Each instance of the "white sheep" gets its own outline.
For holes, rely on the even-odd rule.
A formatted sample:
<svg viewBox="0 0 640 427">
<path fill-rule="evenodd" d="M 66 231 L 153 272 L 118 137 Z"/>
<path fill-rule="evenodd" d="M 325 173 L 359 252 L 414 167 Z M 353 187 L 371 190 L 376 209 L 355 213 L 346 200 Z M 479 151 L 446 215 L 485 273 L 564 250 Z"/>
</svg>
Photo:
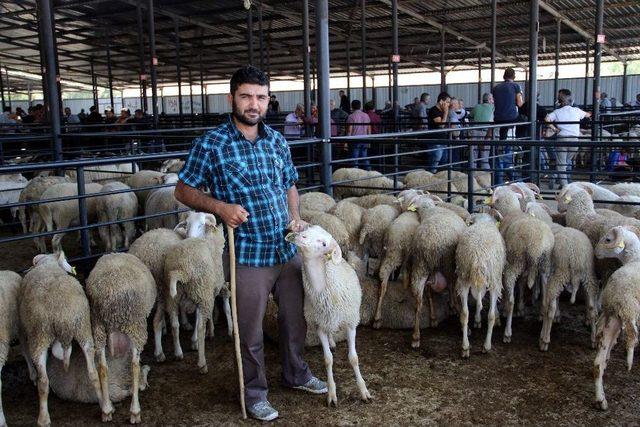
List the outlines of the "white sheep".
<svg viewBox="0 0 640 427">
<path fill-rule="evenodd" d="M 135 256 L 127 253 L 111 253 L 99 258 L 86 280 L 86 290 L 91 306 L 92 327 L 98 352 L 102 395 L 105 400 L 109 399 L 109 376 L 105 349 L 108 341 L 111 355 L 114 356 L 115 341 L 120 340 L 126 341 L 131 352 L 132 389 L 130 411 L 130 423 L 135 424 L 141 422 L 141 412 L 138 393 L 140 381 L 140 355 L 147 340 L 147 319 L 156 301 L 156 285 L 153 277 L 148 268 Z M 103 411 L 103 422 L 111 419 L 112 414 Z"/>
<path fill-rule="evenodd" d="M 356 329 L 359 323 L 362 293 L 357 275 L 353 267 L 344 260 L 339 246 L 329 233 L 317 226 L 310 226 L 307 230 L 297 233 L 292 233 L 287 236 L 287 240 L 297 245 L 302 257 L 302 267 L 303 285 L 305 293 L 304 312 L 307 324 L 316 329 L 323 348 L 325 366 L 327 370 L 328 386 L 327 403 L 337 405 L 336 385 L 333 376 L 333 357 L 330 346 L 329 337 L 346 327 L 349 352 L 348 357 L 355 374 L 357 386 L 362 400 L 369 401 L 371 396 L 361 375 L 356 350 Z"/>
<path fill-rule="evenodd" d="M 18 328 L 19 324 L 18 311 L 19 294 L 21 285 L 22 278 L 18 274 L 11 271 L 0 271 L 0 311 L 2 314 L 0 317 L 0 426 L 5 427 L 6 423 L 2 405 L 2 383 L 1 379 L 2 369 L 7 360 L 10 347 L 12 341 L 18 338 Z M 24 340 L 21 340 L 21 344 L 24 350 Z M 29 363 L 28 357 L 25 353 L 25 357 Z M 28 367 L 32 368 L 30 363 Z"/>
<path fill-rule="evenodd" d="M 38 212 L 46 227 L 47 231 L 51 231 L 65 229 L 71 226 L 80 226 L 79 209 L 78 199 L 49 202 L 45 200 L 78 195 L 77 183 L 61 183 L 55 184 L 48 188 L 42 193 L 41 198 L 42 203 L 38 207 Z M 85 202 L 87 210 L 87 217 L 88 223 L 94 222 L 97 215 L 97 197 L 86 197 Z M 61 242 L 65 232 L 54 234 L 52 241 L 52 246 L 55 252 L 62 249 Z M 88 183 L 85 187 L 85 194 L 92 194 L 100 192 L 102 185 L 95 183 Z"/>
<path fill-rule="evenodd" d="M 425 286 L 428 281 L 427 292 L 432 328 L 437 326 L 436 313 L 432 291 L 441 292 L 448 286 L 452 287 L 454 283 L 455 268 L 454 264 L 456 247 L 460 236 L 466 227 L 464 221 L 450 210 L 435 206 L 434 201 L 427 195 L 418 198 L 409 206 L 409 210 L 416 209 L 420 218 L 420 225 L 416 230 L 411 245 L 411 286 L 416 303 L 415 323 L 412 338 L 412 347 L 417 349 L 420 345 L 420 334 L 419 319 L 422 308 Z M 453 289 L 449 289 L 450 304 L 454 307 Z"/>
<path fill-rule="evenodd" d="M 4 175 L 0 176 L 0 206 L 17 203 L 19 199 L 21 191 L 28 185 L 28 180 L 20 174 L 12 174 L 8 175 Z M 18 211 L 18 207 L 10 207 L 11 219 L 15 218 Z"/>
<path fill-rule="evenodd" d="M 52 185 L 69 181 L 68 177 L 48 176 L 43 177 L 36 177 L 30 180 L 24 189 L 20 193 L 18 202 L 22 203 L 39 201 L 44 191 Z M 24 234 L 28 232 L 35 233 L 44 231 L 45 226 L 39 215 L 37 205 L 32 205 L 18 207 L 18 213 Z M 46 247 L 44 242 L 44 238 L 34 238 L 35 245 L 41 253 L 46 252 Z M 27 225 L 27 218 L 29 222 Z"/>
<path fill-rule="evenodd" d="M 606 202 L 614 202 L 619 200 L 619 196 L 608 188 L 589 182 L 575 181 L 563 187 L 562 192 L 563 193 L 567 191 L 571 192 L 581 188 L 587 191 L 594 201 L 595 207 L 610 209 L 613 209 L 614 204 Z"/>
<path fill-rule="evenodd" d="M 457 192 L 458 189 L 454 183 L 448 184 L 446 177 L 437 176 L 425 170 L 420 169 L 408 173 L 405 177 L 403 182 L 407 188 L 419 189 L 425 191 L 437 194 L 447 194 L 449 189 L 453 192 Z"/>
<path fill-rule="evenodd" d="M 365 211 L 362 217 L 362 224 L 358 243 L 363 246 L 365 264 L 369 264 L 369 257 L 381 258 L 384 253 L 384 236 L 387 229 L 398 216 L 400 212 L 399 206 L 396 201 L 396 206 L 392 206 L 384 204 L 375 206 Z"/>
<path fill-rule="evenodd" d="M 46 368 L 49 348 L 53 346 L 54 356 L 64 359 L 64 366 L 68 367 L 71 354 L 71 345 L 74 340 L 79 344 L 84 354 L 89 378 L 100 403 L 103 418 L 114 411 L 108 396 L 103 395 L 95 365 L 95 350 L 91 327 L 89 304 L 83 288 L 77 280 L 67 273 L 75 272 L 67 262 L 63 252 L 57 254 L 37 255 L 33 260 L 34 267 L 23 278 L 19 304 L 19 316 L 31 359 L 36 366 L 39 402 L 40 406 L 38 421 L 39 426 L 50 426 L 48 406 L 49 381 Z"/>
<path fill-rule="evenodd" d="M 175 159 L 168 159 L 163 162 L 160 169 L 160 173 L 178 173 L 184 167 L 185 161 L 181 159 L 173 158 Z"/>
<path fill-rule="evenodd" d="M 333 172 L 332 178 L 332 182 L 337 184 L 334 188 L 334 196 L 339 200 L 351 196 L 360 196 L 384 193 L 394 189 L 394 182 L 392 178 L 385 177 L 379 171 L 368 171 L 357 168 L 340 168 Z M 398 180 L 396 189 L 404 189 L 404 184 Z M 350 182 L 341 182 L 343 181 L 352 181 Z"/>
<path fill-rule="evenodd" d="M 608 187 L 609 190 L 620 196 L 627 195 L 631 195 L 636 197 L 640 197 L 640 183 L 635 183 L 625 182 L 623 183 L 618 183 Z"/>
<path fill-rule="evenodd" d="M 608 406 L 604 391 L 603 377 L 612 349 L 615 345 L 622 329 L 626 334 L 627 367 L 630 371 L 633 363 L 634 349 L 638 342 L 638 320 L 640 312 L 640 230 L 634 227 L 628 227 L 616 226 L 606 233 L 597 245 L 596 251 L 597 257 L 615 257 L 625 264 L 611 275 L 602 293 L 602 312 L 597 323 L 597 345 L 598 351 L 594 361 L 595 397 L 595 404 L 599 409 L 606 410 Z"/>
<path fill-rule="evenodd" d="M 336 201 L 330 196 L 325 193 L 319 192 L 309 192 L 302 194 L 299 198 L 299 210 L 311 210 L 324 212 L 328 212 L 336 205 Z"/>
<path fill-rule="evenodd" d="M 196 322 L 192 339 L 192 346 L 198 348 L 198 367 L 201 373 L 208 372 L 204 344 L 206 323 L 212 318 L 215 296 L 220 293 L 225 286 L 222 259 L 222 254 L 224 246 L 224 238 L 222 226 L 217 226 L 214 215 L 202 213 L 195 213 L 188 216 L 187 222 L 191 220 L 198 226 L 176 227 L 176 231 L 185 233 L 185 239 L 173 246 L 165 257 L 164 268 L 165 286 L 163 290 L 166 309 L 171 319 L 172 333 L 174 345 L 174 352 L 176 359 L 181 360 L 183 356 L 179 338 L 179 325 L 178 316 L 179 304 L 186 301 L 196 312 Z"/>
<path fill-rule="evenodd" d="M 126 163 L 120 163 L 118 164 L 100 165 L 88 166 L 84 171 L 84 176 L 85 182 L 92 182 L 119 179 L 126 179 L 126 178 L 139 170 L 138 164 Z M 75 180 L 77 174 L 75 170 L 66 171 L 66 175 Z"/>
<path fill-rule="evenodd" d="M 122 192 L 97 197 L 97 206 L 96 206 L 98 221 L 102 223 L 122 220 L 134 218 L 137 214 L 138 210 L 138 200 L 133 192 Z M 135 225 L 133 221 L 126 222 L 108 225 L 99 227 L 98 231 L 103 243 L 106 252 L 111 252 L 117 250 L 121 242 L 126 250 L 135 237 Z M 104 185 L 101 190 L 101 193 L 115 191 L 131 190 L 128 185 L 115 181 Z"/>
<path fill-rule="evenodd" d="M 362 256 L 362 249 L 359 243 L 359 237 L 362 224 L 362 219 L 365 209 L 356 204 L 346 200 L 342 200 L 335 205 L 328 213 L 332 214 L 342 221 L 349 236 L 349 246 L 352 250 L 356 251 L 358 255 Z"/>
<path fill-rule="evenodd" d="M 502 292 L 502 276 L 506 261 L 505 244 L 497 226 L 496 221 L 490 214 L 474 214 L 467 222 L 470 226 L 461 233 L 455 253 L 456 263 L 456 291 L 461 300 L 460 320 L 462 328 L 462 357 L 466 358 L 470 357 L 470 346 L 468 336 L 468 322 L 469 318 L 468 301 L 469 292 L 476 301 L 476 310 L 474 322 L 474 328 L 481 328 L 481 319 L 482 301 L 486 292 L 489 292 L 490 305 L 488 315 L 488 326 L 483 351 L 487 352 L 491 350 L 492 333 L 495 322 L 498 315 L 497 304 Z"/>
<path fill-rule="evenodd" d="M 165 183 L 165 173 L 151 170 L 140 170 L 129 177 L 128 184 L 131 188 L 135 189 L 160 185 Z M 148 195 L 155 189 L 150 189 L 146 190 L 140 190 L 135 192 L 138 199 L 140 208 L 144 208 Z"/>
<path fill-rule="evenodd" d="M 187 209 L 187 206 L 178 201 L 174 195 L 175 187 L 164 187 L 155 190 L 148 195 L 145 205 L 145 215 L 153 215 L 185 209 Z M 146 219 L 146 229 L 150 230 L 158 228 L 174 228 L 177 224 L 185 219 L 187 215 L 186 211 L 179 214 L 168 214 Z M 169 174 L 164 176 L 164 183 L 169 184 L 177 182 L 177 175 L 173 174 Z"/>
</svg>

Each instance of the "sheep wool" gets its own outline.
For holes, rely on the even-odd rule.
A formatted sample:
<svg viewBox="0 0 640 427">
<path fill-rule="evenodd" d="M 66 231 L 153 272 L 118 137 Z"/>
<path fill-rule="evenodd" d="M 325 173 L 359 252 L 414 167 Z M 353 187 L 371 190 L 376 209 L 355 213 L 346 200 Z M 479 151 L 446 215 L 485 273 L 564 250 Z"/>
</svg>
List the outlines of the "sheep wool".
<svg viewBox="0 0 640 427">
<path fill-rule="evenodd" d="M 336 205 L 336 201 L 330 196 L 324 193 L 320 192 L 308 192 L 300 195 L 299 201 L 300 209 L 303 210 L 314 210 L 324 212 L 328 212 Z"/>
</svg>

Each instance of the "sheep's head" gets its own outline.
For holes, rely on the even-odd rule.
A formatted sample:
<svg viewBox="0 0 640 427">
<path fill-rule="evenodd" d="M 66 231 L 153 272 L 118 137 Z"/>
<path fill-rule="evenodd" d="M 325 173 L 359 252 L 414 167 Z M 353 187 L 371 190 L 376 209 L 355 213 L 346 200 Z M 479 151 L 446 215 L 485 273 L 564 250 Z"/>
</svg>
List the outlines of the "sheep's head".
<svg viewBox="0 0 640 427">
<path fill-rule="evenodd" d="M 401 191 L 396 201 L 400 206 L 402 210 L 407 210 L 411 203 L 419 197 L 425 195 L 424 191 L 420 190 L 412 189 Z"/>
<path fill-rule="evenodd" d="M 488 205 L 497 210 L 503 215 L 518 210 L 522 210 L 522 203 L 523 197 L 522 193 L 512 191 L 508 186 L 502 186 L 496 188 L 493 194 L 485 199 L 485 204 Z"/>
<path fill-rule="evenodd" d="M 173 184 L 178 182 L 178 175 L 174 173 L 170 173 L 163 175 L 162 179 L 164 184 Z"/>
<path fill-rule="evenodd" d="M 421 195 L 412 199 L 411 201 L 407 206 L 406 210 L 411 211 L 418 211 L 422 209 L 428 209 L 432 208 L 436 206 L 436 201 L 443 201 L 437 196 L 432 195 L 428 194 L 424 194 L 426 195 Z"/>
<path fill-rule="evenodd" d="M 490 213 L 476 213 L 469 216 L 465 222 L 469 227 L 475 224 L 486 223 L 490 223 L 495 224 L 498 226 L 500 221 L 502 220 L 502 216 L 496 209 L 491 209 Z"/>
<path fill-rule="evenodd" d="M 160 169 L 160 172 L 163 173 L 172 172 L 176 170 L 181 169 L 184 163 L 184 161 L 180 159 L 169 159 L 164 161 Z"/>
<path fill-rule="evenodd" d="M 636 242 L 640 239 L 640 230 L 633 226 L 617 226 L 610 229 L 600 240 L 596 246 L 595 251 L 596 257 L 600 259 L 605 258 L 619 258 L 623 253 L 629 244 Z"/>
<path fill-rule="evenodd" d="M 174 231 L 184 238 L 202 238 L 209 233 L 217 230 L 217 222 L 215 216 L 209 213 L 197 212 L 188 212 L 188 215 L 186 219 L 175 226 Z"/>
<path fill-rule="evenodd" d="M 342 252 L 336 240 L 325 230 L 321 227 L 316 225 L 312 225 L 302 232 L 290 233 L 285 237 L 287 241 L 294 244 L 299 248 L 303 258 L 308 259 L 323 257 L 331 261 L 335 264 L 339 264 L 343 261 L 342 256 Z"/>
<path fill-rule="evenodd" d="M 62 251 L 51 254 L 39 254 L 34 257 L 32 262 L 34 267 L 39 265 L 52 264 L 56 264 L 65 271 L 73 275 L 76 275 L 76 269 L 69 264 L 63 251 Z"/>
<path fill-rule="evenodd" d="M 569 184 L 563 188 L 561 192 L 556 196 L 557 206 L 559 212 L 562 213 L 566 212 L 569 205 L 576 202 L 576 200 L 582 200 L 591 199 L 593 192 L 590 187 L 580 186 L 576 184 Z"/>
</svg>

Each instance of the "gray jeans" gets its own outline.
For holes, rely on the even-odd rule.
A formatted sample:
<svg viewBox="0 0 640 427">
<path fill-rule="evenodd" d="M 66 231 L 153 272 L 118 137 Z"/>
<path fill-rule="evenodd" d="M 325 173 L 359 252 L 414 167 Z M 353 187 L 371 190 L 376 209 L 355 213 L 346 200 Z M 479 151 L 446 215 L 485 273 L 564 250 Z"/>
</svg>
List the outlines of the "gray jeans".
<svg viewBox="0 0 640 427">
<path fill-rule="evenodd" d="M 278 313 L 279 344 L 282 369 L 282 382 L 284 386 L 291 387 L 305 384 L 312 376 L 309 367 L 303 359 L 304 344 L 306 335 L 306 324 L 303 311 L 304 295 L 302 282 L 300 254 L 296 256 L 286 263 L 270 267 L 253 267 L 241 265 L 236 265 L 238 322 L 242 356 L 246 405 L 250 406 L 256 403 L 267 399 L 268 388 L 264 356 L 263 331 L 263 321 L 269 295 L 271 292 L 279 308 Z M 224 253 L 223 260 L 226 280 L 229 280 L 229 262 L 228 253 Z"/>
<path fill-rule="evenodd" d="M 559 185 L 563 186 L 568 184 L 568 176 L 566 173 L 568 167 L 572 166 L 573 162 L 575 156 L 577 151 L 577 147 L 559 146 L 555 148 L 556 156 L 556 168 L 558 172 L 557 177 L 557 181 Z M 572 137 L 557 137 L 558 144 L 562 144 L 562 140 L 574 142 L 576 138 Z"/>
</svg>

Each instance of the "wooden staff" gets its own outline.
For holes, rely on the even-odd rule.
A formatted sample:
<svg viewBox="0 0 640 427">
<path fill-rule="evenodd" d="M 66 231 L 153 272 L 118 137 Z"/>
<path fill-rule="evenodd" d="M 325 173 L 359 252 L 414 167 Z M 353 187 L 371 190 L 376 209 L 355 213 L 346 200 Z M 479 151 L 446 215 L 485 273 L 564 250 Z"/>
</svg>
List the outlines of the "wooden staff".
<svg viewBox="0 0 640 427">
<path fill-rule="evenodd" d="M 235 251 L 234 228 L 227 224 L 229 251 L 230 287 L 231 285 L 231 304 L 234 342 L 235 346 L 235 352 L 239 382 L 240 398 L 241 408 L 243 419 L 247 419 L 244 391 L 244 383 L 242 361 L 238 323 L 236 283 L 236 266 Z"/>
</svg>

